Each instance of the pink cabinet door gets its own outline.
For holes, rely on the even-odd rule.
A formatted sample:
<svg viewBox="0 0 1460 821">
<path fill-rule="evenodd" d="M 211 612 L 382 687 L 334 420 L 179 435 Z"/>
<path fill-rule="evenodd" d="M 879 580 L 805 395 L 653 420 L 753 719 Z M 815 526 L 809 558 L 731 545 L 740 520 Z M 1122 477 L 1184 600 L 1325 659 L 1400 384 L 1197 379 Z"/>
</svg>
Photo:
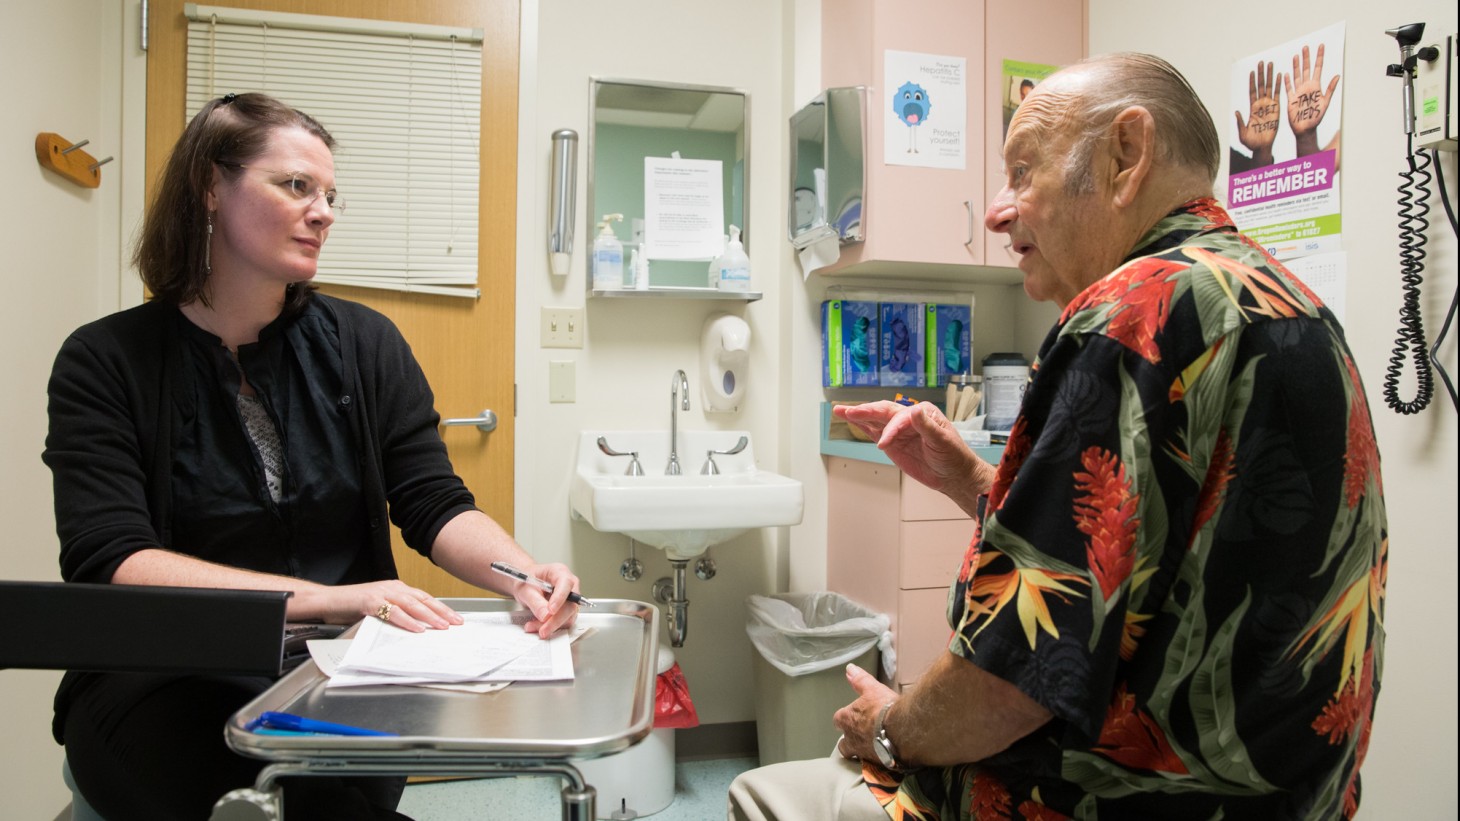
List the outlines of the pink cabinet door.
<svg viewBox="0 0 1460 821">
<path fill-rule="evenodd" d="M 984 0 L 840 0 L 822 5 L 822 83 L 826 86 L 867 85 L 866 185 L 862 215 L 866 241 L 843 247 L 841 259 L 828 272 L 855 265 L 865 269 L 869 263 L 964 266 L 984 263 L 984 233 L 978 220 L 985 168 L 984 87 Z M 962 130 L 965 147 L 963 169 L 936 168 L 886 163 L 886 123 L 895 116 L 892 106 L 896 89 L 886 87 L 884 67 L 888 51 L 963 59 L 964 116 Z M 930 140 L 940 109 L 935 99 L 919 139 Z M 895 267 L 880 269 L 890 274 L 899 273 Z"/>
</svg>

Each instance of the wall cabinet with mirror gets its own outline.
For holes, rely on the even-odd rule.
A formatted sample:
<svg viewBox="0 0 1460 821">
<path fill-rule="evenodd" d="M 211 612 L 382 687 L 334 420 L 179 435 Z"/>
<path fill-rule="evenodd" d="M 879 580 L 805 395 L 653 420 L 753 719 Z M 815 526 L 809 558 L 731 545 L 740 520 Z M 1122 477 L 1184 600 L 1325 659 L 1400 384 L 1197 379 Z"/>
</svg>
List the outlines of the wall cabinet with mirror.
<svg viewBox="0 0 1460 821">
<path fill-rule="evenodd" d="M 622 298 L 667 297 L 749 301 L 761 298 L 754 278 L 768 274 L 754 272 L 748 290 L 723 290 L 711 286 L 709 267 L 724 251 L 724 239 L 733 226 L 739 229 L 742 246 L 748 251 L 751 239 L 746 230 L 749 174 L 748 94 L 738 89 L 632 80 L 595 78 L 590 81 L 587 185 L 586 278 L 589 296 Z M 595 275 L 595 247 L 606 223 L 621 251 L 622 281 Z M 632 259 L 644 258 L 648 268 L 646 287 L 636 287 Z"/>
<path fill-rule="evenodd" d="M 1011 284 L 1021 282 L 1015 258 L 1005 247 L 1006 238 L 986 232 L 983 220 L 986 207 L 1002 185 L 1001 150 L 1006 119 L 1017 103 L 1010 84 L 1023 67 L 1060 66 L 1080 60 L 1086 49 L 1086 0 L 1029 0 L 1016 6 L 986 0 L 842 0 L 834 13 L 822 16 L 822 83 L 829 88 L 864 86 L 865 162 L 859 225 L 860 243 L 843 236 L 839 260 L 819 272 Z M 797 234 L 797 196 L 814 221 L 817 202 L 814 183 L 806 194 L 800 168 L 792 171 L 787 215 L 793 236 Z M 792 118 L 792 133 L 811 132 L 807 124 L 816 101 Z M 839 186 L 828 167 L 827 195 Z M 828 224 L 836 226 L 839 213 L 826 214 Z M 792 136 L 794 156 L 800 138 Z"/>
</svg>

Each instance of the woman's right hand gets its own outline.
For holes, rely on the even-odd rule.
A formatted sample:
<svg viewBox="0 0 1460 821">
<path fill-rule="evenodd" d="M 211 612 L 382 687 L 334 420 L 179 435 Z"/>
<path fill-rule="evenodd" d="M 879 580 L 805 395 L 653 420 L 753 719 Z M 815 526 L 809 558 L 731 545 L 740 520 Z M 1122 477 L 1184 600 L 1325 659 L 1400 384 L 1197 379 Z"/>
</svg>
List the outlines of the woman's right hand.
<svg viewBox="0 0 1460 821">
<path fill-rule="evenodd" d="M 333 586 L 317 586 L 291 596 L 289 618 L 294 619 L 319 619 L 328 623 L 351 624 L 363 617 L 374 617 L 410 632 L 423 632 L 427 629 L 442 629 L 463 623 L 462 617 L 438 599 L 399 580 L 385 580 L 360 584 Z"/>
</svg>

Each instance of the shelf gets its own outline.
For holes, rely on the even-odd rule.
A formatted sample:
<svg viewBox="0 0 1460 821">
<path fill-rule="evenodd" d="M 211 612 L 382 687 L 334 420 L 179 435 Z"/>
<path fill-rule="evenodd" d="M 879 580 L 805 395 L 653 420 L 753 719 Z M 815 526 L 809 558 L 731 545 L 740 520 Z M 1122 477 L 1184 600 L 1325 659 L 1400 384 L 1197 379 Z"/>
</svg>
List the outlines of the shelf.
<svg viewBox="0 0 1460 821">
<path fill-rule="evenodd" d="M 687 299 L 752 302 L 763 298 L 763 293 L 756 291 L 735 291 L 704 287 L 659 287 L 651 286 L 648 290 L 626 289 L 594 289 L 589 291 L 589 297 L 617 299 Z"/>
<path fill-rule="evenodd" d="M 820 451 L 822 455 L 848 458 L 866 462 L 895 466 L 891 459 L 873 443 L 843 439 L 832 439 L 828 437 L 831 418 L 831 403 L 822 403 L 820 431 Z M 1004 445 L 990 445 L 992 446 L 970 448 L 975 454 L 990 464 L 998 465 L 1004 450 Z"/>
</svg>

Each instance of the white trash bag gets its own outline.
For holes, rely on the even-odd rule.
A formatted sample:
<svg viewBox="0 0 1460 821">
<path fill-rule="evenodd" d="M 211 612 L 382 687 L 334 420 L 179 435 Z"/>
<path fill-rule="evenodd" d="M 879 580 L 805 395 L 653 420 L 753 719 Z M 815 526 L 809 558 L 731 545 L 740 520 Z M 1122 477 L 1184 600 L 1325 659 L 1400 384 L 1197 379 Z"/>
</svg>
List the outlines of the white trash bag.
<svg viewBox="0 0 1460 821">
<path fill-rule="evenodd" d="M 748 611 L 747 634 L 766 661 L 789 676 L 800 676 L 834 668 L 855 660 L 874 645 L 880 648 L 883 669 L 888 680 L 892 680 L 896 667 L 888 616 L 874 612 L 838 593 L 824 592 L 790 593 L 767 596 L 751 595 L 747 601 Z"/>
</svg>

